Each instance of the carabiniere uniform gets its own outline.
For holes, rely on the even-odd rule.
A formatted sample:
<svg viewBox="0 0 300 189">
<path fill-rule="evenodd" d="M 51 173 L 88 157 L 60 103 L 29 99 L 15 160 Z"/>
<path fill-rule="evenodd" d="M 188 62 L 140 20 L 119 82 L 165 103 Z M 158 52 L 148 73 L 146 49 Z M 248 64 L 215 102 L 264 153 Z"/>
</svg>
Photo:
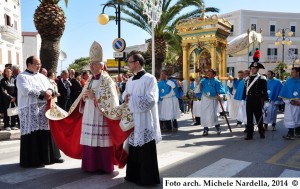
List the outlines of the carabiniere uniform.
<svg viewBox="0 0 300 189">
<path fill-rule="evenodd" d="M 243 95 L 243 100 L 246 100 L 247 123 L 246 129 L 247 133 L 245 140 L 251 140 L 253 137 L 254 128 L 253 119 L 253 114 L 254 114 L 256 121 L 259 130 L 260 138 L 265 138 L 263 124 L 263 114 L 262 110 L 264 105 L 264 102 L 268 102 L 269 100 L 267 90 L 267 82 L 265 77 L 260 75 L 258 72 L 257 74 L 251 75 L 247 80 L 246 78 L 245 83 Z M 252 63 L 250 67 L 264 68 L 262 64 L 254 62 L 255 63 Z M 247 93 L 247 89 L 248 87 L 248 91 Z"/>
</svg>

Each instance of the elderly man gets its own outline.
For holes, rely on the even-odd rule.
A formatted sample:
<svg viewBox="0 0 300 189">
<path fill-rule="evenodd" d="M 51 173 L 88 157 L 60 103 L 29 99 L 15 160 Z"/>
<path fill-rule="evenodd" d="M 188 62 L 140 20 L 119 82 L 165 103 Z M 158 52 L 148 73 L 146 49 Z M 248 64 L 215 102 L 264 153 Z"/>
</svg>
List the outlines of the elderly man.
<svg viewBox="0 0 300 189">
<path fill-rule="evenodd" d="M 40 59 L 34 56 L 29 56 L 26 61 L 27 68 L 25 71 L 18 75 L 17 83 L 18 93 L 18 102 L 21 132 L 20 162 L 20 166 L 25 167 L 36 167 L 54 163 L 62 163 L 63 161 L 60 157 L 60 153 L 52 139 L 48 124 L 48 120 L 45 116 L 45 113 L 47 101 L 51 99 L 56 93 L 48 79 L 43 75 L 39 73 L 41 66 Z"/>
<path fill-rule="evenodd" d="M 58 105 L 63 109 L 67 111 L 68 111 L 71 105 L 71 87 L 72 85 L 69 79 L 69 75 L 67 70 L 63 70 L 61 74 L 61 78 L 58 80 L 57 81 L 58 93 L 59 91 L 60 95 L 58 98 Z"/>
<path fill-rule="evenodd" d="M 75 70 L 74 69 L 70 69 L 68 70 L 69 76 L 70 81 L 71 79 L 75 78 Z"/>
<path fill-rule="evenodd" d="M 82 92 L 72 105 L 68 113 L 60 111 L 59 107 L 54 106 L 47 111 L 50 122 L 52 133 L 57 144 L 65 154 L 73 158 L 82 159 L 82 170 L 88 172 L 96 172 L 113 173 L 115 163 L 121 168 L 125 166 L 127 158 L 127 154 L 123 148 L 123 142 L 128 136 L 130 131 L 126 133 L 121 130 L 119 123 L 122 115 L 116 112 L 118 108 L 118 96 L 115 84 L 110 76 L 102 68 L 101 62 L 102 60 L 102 48 L 99 43 L 94 42 L 90 49 L 90 67 L 92 74 L 92 76 L 88 78 Z M 51 111 L 60 113 L 51 113 Z"/>
</svg>

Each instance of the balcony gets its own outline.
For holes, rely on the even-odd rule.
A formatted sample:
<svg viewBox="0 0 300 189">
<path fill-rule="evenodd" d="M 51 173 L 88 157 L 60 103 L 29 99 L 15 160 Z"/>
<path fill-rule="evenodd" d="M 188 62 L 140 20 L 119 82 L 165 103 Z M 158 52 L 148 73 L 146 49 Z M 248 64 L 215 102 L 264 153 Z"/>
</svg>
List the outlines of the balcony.
<svg viewBox="0 0 300 189">
<path fill-rule="evenodd" d="M 3 26 L 0 26 L 0 32 L 4 37 L 12 40 L 16 40 L 21 39 L 21 35 L 17 30 L 10 26 L 5 25 L 1 25 Z"/>
<path fill-rule="evenodd" d="M 268 61 L 271 62 L 276 62 L 278 57 L 277 55 L 268 55 L 267 58 Z"/>
</svg>

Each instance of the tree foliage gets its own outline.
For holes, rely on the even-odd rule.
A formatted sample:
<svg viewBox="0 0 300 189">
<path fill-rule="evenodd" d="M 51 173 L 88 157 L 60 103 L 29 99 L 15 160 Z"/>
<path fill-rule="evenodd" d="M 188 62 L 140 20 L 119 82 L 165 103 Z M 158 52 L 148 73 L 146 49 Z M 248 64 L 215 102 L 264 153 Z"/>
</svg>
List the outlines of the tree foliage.
<svg viewBox="0 0 300 189">
<path fill-rule="evenodd" d="M 88 65 L 89 63 L 89 57 L 82 57 L 78 59 L 77 59 L 71 64 L 69 65 L 68 70 L 71 69 L 73 69 L 77 71 L 82 71 L 84 67 Z"/>
<path fill-rule="evenodd" d="M 175 29 L 176 23 L 180 20 L 193 17 L 198 16 L 202 13 L 203 8 L 208 12 L 218 12 L 219 9 L 211 7 L 206 7 L 205 9 L 203 0 L 164 0 L 162 7 L 162 14 L 159 22 L 156 26 L 154 30 L 154 35 L 152 32 L 151 23 L 149 23 L 147 15 L 143 14 L 143 6 L 140 0 L 109 0 L 107 3 L 115 4 L 118 3 L 121 5 L 121 11 L 122 13 L 121 20 L 136 26 L 144 30 L 152 36 L 153 35 L 155 36 L 155 68 L 161 68 L 161 66 L 165 60 L 166 56 L 164 45 L 165 41 L 168 43 L 173 43 L 167 39 L 178 38 Z M 184 10 L 189 7 L 194 8 L 184 14 L 183 15 Z M 110 20 L 114 20 L 116 16 L 109 16 Z M 167 28 L 173 28 L 173 31 L 168 31 Z M 179 50 L 175 50 L 174 53 L 180 53 Z M 182 41 L 176 41 L 179 39 L 174 39 L 177 43 Z M 168 48 L 172 45 L 168 44 Z M 155 75 L 157 76 L 157 70 Z M 179 48 L 181 49 L 180 43 Z"/>
</svg>

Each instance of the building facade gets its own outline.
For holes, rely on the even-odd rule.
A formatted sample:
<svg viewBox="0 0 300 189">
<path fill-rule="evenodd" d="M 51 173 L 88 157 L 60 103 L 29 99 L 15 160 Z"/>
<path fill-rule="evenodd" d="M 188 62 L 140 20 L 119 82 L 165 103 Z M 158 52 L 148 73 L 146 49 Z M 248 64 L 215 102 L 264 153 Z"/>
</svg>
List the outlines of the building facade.
<svg viewBox="0 0 300 189">
<path fill-rule="evenodd" d="M 23 66 L 22 50 L 21 25 L 21 9 L 20 0 L 1 0 L 0 3 L 0 59 L 0 68 L 3 69 L 5 64 L 9 63 L 19 65 L 22 70 Z"/>
<path fill-rule="evenodd" d="M 257 32 L 261 32 L 263 37 L 263 41 L 259 46 L 261 54 L 260 62 L 264 65 L 266 69 L 261 71 L 263 73 L 270 69 L 272 70 L 276 67 L 278 63 L 284 61 L 290 68 L 294 63 L 298 64 L 299 60 L 300 34 L 300 13 L 267 12 L 263 11 L 242 10 L 239 10 L 228 13 L 220 15 L 228 20 L 232 24 L 231 33 L 227 40 L 229 41 L 242 34 L 247 33 L 248 30 L 254 30 Z M 227 60 L 228 73 L 232 75 L 236 75 L 239 70 L 243 70 L 247 69 L 249 64 L 248 61 L 252 62 L 253 51 L 243 56 L 235 57 L 229 57 Z M 277 37 L 276 34 L 278 31 L 282 31 L 283 28 L 286 32 L 285 33 L 285 41 L 292 41 L 291 45 L 288 43 L 282 46 L 282 37 Z M 292 36 L 287 35 L 289 31 L 293 32 Z M 278 40 L 279 44 L 277 47 L 274 43 Z M 251 46 L 250 49 L 254 49 Z"/>
<path fill-rule="evenodd" d="M 24 65 L 22 66 L 26 67 L 26 59 L 30 56 L 34 55 L 39 56 L 41 45 L 41 38 L 38 32 L 22 32 L 23 51 L 23 58 L 22 56 L 23 63 Z"/>
</svg>

